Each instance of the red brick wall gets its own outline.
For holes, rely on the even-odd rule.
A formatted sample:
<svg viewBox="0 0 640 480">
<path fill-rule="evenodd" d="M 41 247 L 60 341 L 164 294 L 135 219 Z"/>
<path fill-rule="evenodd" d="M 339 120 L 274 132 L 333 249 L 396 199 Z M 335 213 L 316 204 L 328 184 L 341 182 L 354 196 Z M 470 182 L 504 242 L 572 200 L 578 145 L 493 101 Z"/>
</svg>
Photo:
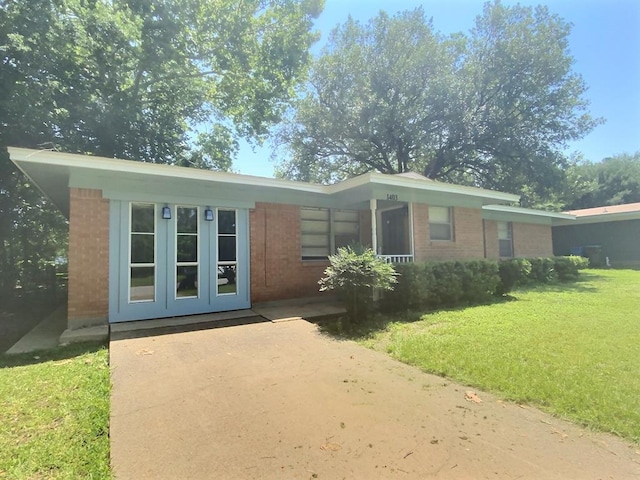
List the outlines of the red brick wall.
<svg viewBox="0 0 640 480">
<path fill-rule="evenodd" d="M 252 302 L 259 302 L 302 297 L 320 294 L 318 282 L 328 264 L 326 261 L 302 261 L 300 239 L 300 208 L 294 205 L 257 203 L 255 208 L 250 211 L 250 240 L 251 298 Z"/>
<path fill-rule="evenodd" d="M 108 322 L 109 268 L 109 201 L 102 198 L 101 190 L 70 188 L 69 244 L 68 325 L 71 329 L 92 325 L 104 324 Z"/>
<path fill-rule="evenodd" d="M 429 233 L 428 205 L 415 203 L 413 207 L 414 243 L 415 262 L 451 260 L 474 259 L 484 258 L 484 246 L 482 216 L 481 208 L 476 209 L 456 207 L 453 209 L 454 241 L 430 241 Z"/>
<path fill-rule="evenodd" d="M 514 256 L 517 257 L 548 257 L 553 255 L 552 234 L 551 225 L 545 225 L 516 223 L 512 223 Z"/>
<path fill-rule="evenodd" d="M 499 260 L 499 246 L 497 221 L 491 220 L 484 220 L 485 246 L 486 258 L 490 259 Z"/>
</svg>

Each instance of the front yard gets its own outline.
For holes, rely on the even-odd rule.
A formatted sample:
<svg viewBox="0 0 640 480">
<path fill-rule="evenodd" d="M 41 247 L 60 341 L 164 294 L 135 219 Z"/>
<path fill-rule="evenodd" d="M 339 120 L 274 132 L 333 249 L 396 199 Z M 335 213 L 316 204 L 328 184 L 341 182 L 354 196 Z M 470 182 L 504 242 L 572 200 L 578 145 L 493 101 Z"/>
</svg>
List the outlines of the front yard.
<svg viewBox="0 0 640 480">
<path fill-rule="evenodd" d="M 417 366 L 425 371 L 442 375 L 462 383 L 493 392 L 506 399 L 533 405 L 591 428 L 612 432 L 640 443 L 640 272 L 626 270 L 585 270 L 577 283 L 560 284 L 513 292 L 514 300 L 490 305 L 418 315 L 389 324 L 382 330 L 359 339 L 365 346 L 385 351 L 401 361 Z"/>
<path fill-rule="evenodd" d="M 400 360 L 471 386 L 494 392 L 505 399 L 530 404 L 592 428 L 612 432 L 635 442 L 640 441 L 640 271 L 586 270 L 578 282 L 538 287 L 514 292 L 512 300 L 484 306 L 409 316 L 357 339 L 363 345 L 387 352 Z M 102 346 L 76 345 L 30 355 L 0 357 L 0 479 L 110 478 L 109 461 L 109 379 L 108 350 Z"/>
<path fill-rule="evenodd" d="M 0 479 L 110 479 L 109 460 L 109 378 L 108 351 L 105 347 L 85 344 L 71 346 L 30 354 L 12 356 L 0 355 Z"/>
</svg>

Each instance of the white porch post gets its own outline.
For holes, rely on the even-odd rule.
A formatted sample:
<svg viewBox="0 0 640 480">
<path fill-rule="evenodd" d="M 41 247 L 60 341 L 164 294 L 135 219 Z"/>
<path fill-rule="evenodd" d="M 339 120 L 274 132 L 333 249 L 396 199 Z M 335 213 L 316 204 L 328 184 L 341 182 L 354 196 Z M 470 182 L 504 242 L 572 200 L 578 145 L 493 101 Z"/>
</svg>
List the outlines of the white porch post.
<svg viewBox="0 0 640 480">
<path fill-rule="evenodd" d="M 371 220 L 372 240 L 372 249 L 376 255 L 378 254 L 377 241 L 377 212 L 376 214 L 377 206 L 377 199 L 370 199 Z"/>
</svg>

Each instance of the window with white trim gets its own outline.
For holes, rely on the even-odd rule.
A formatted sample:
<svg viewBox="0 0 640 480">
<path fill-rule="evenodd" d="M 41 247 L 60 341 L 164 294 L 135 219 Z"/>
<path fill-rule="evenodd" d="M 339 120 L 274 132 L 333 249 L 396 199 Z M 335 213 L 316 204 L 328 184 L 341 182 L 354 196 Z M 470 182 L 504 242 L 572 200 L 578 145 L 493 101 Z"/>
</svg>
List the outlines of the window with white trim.
<svg viewBox="0 0 640 480">
<path fill-rule="evenodd" d="M 513 250 L 512 227 L 512 222 L 497 222 L 498 231 L 499 253 L 500 258 L 508 258 L 513 257 Z"/>
<path fill-rule="evenodd" d="M 429 206 L 429 228 L 430 240 L 441 241 L 453 241 L 453 222 L 452 207 L 447 207 Z"/>
<path fill-rule="evenodd" d="M 303 260 L 324 260 L 339 248 L 359 241 L 359 212 L 354 210 L 339 210 L 323 208 L 301 207 L 300 212 L 301 234 L 301 256 Z"/>
</svg>

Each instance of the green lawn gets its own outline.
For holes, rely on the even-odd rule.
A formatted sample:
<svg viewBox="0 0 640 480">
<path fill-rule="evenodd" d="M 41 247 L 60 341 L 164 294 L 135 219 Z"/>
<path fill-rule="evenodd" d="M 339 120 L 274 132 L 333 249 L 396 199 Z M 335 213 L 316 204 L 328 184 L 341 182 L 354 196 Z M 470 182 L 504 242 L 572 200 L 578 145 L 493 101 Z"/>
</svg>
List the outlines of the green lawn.
<svg viewBox="0 0 640 480">
<path fill-rule="evenodd" d="M 421 368 L 494 393 L 506 399 L 536 405 L 548 411 L 589 427 L 615 433 L 640 443 L 640 271 L 620 270 L 588 270 L 582 272 L 579 282 L 541 287 L 513 292 L 514 300 L 484 306 L 425 314 L 416 323 L 396 322 L 360 341 L 370 347 L 385 350 L 398 359 Z"/>
<path fill-rule="evenodd" d="M 13 356 L 0 355 L 0 479 L 111 479 L 109 467 L 109 437 L 108 433 L 110 380 L 109 379 L 108 350 L 102 346 L 84 344 L 70 346 L 32 354 Z"/>
</svg>

